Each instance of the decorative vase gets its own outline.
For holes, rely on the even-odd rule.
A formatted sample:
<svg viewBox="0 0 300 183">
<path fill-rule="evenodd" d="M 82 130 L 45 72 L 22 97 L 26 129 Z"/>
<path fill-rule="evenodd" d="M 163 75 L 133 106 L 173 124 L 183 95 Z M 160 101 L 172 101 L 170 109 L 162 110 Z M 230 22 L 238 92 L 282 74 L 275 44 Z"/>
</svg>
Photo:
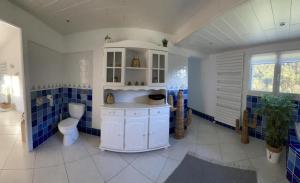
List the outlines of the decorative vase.
<svg viewBox="0 0 300 183">
<path fill-rule="evenodd" d="M 131 66 L 132 67 L 141 67 L 141 63 L 139 57 L 135 57 L 132 59 Z"/>
<path fill-rule="evenodd" d="M 279 162 L 282 150 L 282 148 L 274 148 L 269 145 L 267 145 L 266 149 L 266 153 L 268 161 L 272 163 L 274 163 L 274 164 Z"/>
<path fill-rule="evenodd" d="M 107 97 L 106 98 L 106 103 L 109 104 L 114 104 L 115 102 L 114 97 L 112 93 L 108 93 Z"/>
</svg>

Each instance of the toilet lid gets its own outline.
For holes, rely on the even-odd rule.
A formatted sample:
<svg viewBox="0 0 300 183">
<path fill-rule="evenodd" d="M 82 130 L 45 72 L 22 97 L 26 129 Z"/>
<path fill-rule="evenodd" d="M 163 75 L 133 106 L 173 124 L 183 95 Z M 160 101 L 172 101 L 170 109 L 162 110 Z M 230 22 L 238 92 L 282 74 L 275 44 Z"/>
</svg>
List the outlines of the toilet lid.
<svg viewBox="0 0 300 183">
<path fill-rule="evenodd" d="M 68 129 L 76 128 L 77 125 L 79 120 L 78 119 L 70 118 L 66 118 L 68 119 L 63 120 L 59 123 L 59 127 L 61 128 Z"/>
</svg>

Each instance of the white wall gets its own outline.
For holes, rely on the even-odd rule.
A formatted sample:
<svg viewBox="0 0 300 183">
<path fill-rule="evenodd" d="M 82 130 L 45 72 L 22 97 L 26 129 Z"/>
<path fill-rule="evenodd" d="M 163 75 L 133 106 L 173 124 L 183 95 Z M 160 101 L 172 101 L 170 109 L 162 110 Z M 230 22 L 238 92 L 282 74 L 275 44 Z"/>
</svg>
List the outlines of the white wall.
<svg viewBox="0 0 300 183">
<path fill-rule="evenodd" d="M 214 116 L 215 109 L 216 89 L 216 61 L 215 54 L 211 54 L 208 58 L 202 60 L 198 63 L 193 61 L 189 61 L 189 103 L 190 107 L 198 111 Z M 249 60 L 252 54 L 257 54 L 271 52 L 293 50 L 300 50 L 300 41 L 290 41 L 286 42 L 260 45 L 238 50 L 230 50 L 244 53 L 244 66 L 243 89 L 243 97 L 242 110 L 246 109 L 246 97 L 248 94 L 253 95 L 257 95 L 257 93 L 253 93 L 248 91 L 249 69 Z"/>
<path fill-rule="evenodd" d="M 83 88 L 92 88 L 93 74 L 93 52 L 91 51 L 82 51 L 84 52 L 79 52 L 65 53 L 63 56 L 63 84 L 69 86 Z"/>
<path fill-rule="evenodd" d="M 0 61 L 7 64 L 7 74 L 12 77 L 11 85 L 12 87 L 11 99 L 11 103 L 15 105 L 15 109 L 20 112 L 24 112 L 23 88 L 23 77 L 21 69 L 22 56 L 21 43 L 21 39 L 20 35 L 19 30 L 11 26 L 12 32 L 7 40 L 9 40 L 9 41 L 5 43 L 2 47 L 0 51 Z"/>
<path fill-rule="evenodd" d="M 152 42 L 157 44 L 161 44 L 161 40 L 166 37 L 168 40 L 171 36 L 166 34 L 150 30 L 133 28 L 121 28 L 117 29 L 102 29 L 84 32 L 69 35 L 65 37 L 65 52 L 80 52 L 89 50 L 93 51 L 93 114 L 93 121 L 92 128 L 100 128 L 100 105 L 103 101 L 103 96 L 102 89 L 103 82 L 98 78 L 103 78 L 103 53 L 104 37 L 108 34 L 112 37 L 113 41 L 119 41 L 128 39 Z M 176 56 L 173 57 L 172 54 L 178 55 L 182 57 L 188 57 L 188 55 L 197 55 L 197 53 L 175 47 L 171 45 L 169 47 L 170 53 L 169 66 L 173 64 L 172 60 L 175 60 L 174 62 L 179 62 L 180 58 L 176 61 Z M 184 63 L 185 59 L 182 59 Z"/>
<path fill-rule="evenodd" d="M 63 57 L 62 53 L 59 52 L 38 44 L 33 42 L 29 42 L 28 47 L 29 56 L 30 74 L 31 89 L 34 90 L 39 90 L 43 88 L 44 88 L 53 87 L 51 88 L 57 87 L 62 84 L 63 78 L 63 70 L 62 65 Z"/>
<path fill-rule="evenodd" d="M 188 57 L 176 54 L 170 53 L 168 57 L 168 64 L 167 83 L 167 87 L 169 90 L 188 89 Z"/>
<path fill-rule="evenodd" d="M 188 105 L 193 109 L 198 111 L 209 115 L 214 116 L 215 109 L 216 95 L 216 68 L 215 55 L 210 55 L 202 59 L 191 57 L 193 58 L 189 58 L 188 68 L 189 72 L 189 101 Z"/>
</svg>

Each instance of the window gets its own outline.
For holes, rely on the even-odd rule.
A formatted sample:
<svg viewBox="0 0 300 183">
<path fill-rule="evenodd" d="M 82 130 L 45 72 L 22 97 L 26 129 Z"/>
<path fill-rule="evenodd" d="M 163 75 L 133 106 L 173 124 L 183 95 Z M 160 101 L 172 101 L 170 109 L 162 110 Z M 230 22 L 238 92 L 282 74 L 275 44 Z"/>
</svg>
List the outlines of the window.
<svg viewBox="0 0 300 183">
<path fill-rule="evenodd" d="M 250 89 L 253 91 L 271 92 L 276 93 L 281 93 L 300 94 L 300 51 L 289 51 L 291 52 L 273 53 L 255 55 L 251 57 L 250 72 Z"/>
<path fill-rule="evenodd" d="M 276 61 L 276 54 L 265 54 L 263 55 L 256 55 L 251 58 L 251 90 L 256 91 L 272 92 L 273 90 L 274 77 L 274 73 Z"/>
<path fill-rule="evenodd" d="M 288 52 L 290 53 L 285 53 L 281 54 L 280 59 L 281 72 L 280 73 L 280 92 L 283 93 L 287 93 L 300 94 L 300 52 Z"/>
</svg>

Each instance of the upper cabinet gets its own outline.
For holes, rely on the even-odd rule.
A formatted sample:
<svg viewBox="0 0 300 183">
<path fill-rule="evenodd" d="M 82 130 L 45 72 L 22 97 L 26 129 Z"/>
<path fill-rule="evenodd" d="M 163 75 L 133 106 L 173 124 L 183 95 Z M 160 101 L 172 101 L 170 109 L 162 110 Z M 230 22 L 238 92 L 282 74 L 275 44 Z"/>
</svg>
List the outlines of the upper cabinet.
<svg viewBox="0 0 300 183">
<path fill-rule="evenodd" d="M 153 50 L 149 50 L 149 58 L 150 62 L 149 75 L 149 82 L 148 80 L 149 85 L 154 86 L 163 86 L 167 83 L 166 82 L 167 64 L 168 56 L 167 52 Z"/>
<path fill-rule="evenodd" d="M 124 83 L 124 73 L 125 53 L 125 48 L 107 48 L 104 50 L 105 60 L 106 61 L 105 68 L 105 72 L 106 84 L 109 85 L 123 85 Z"/>
<path fill-rule="evenodd" d="M 166 86 L 167 63 L 168 59 L 168 53 L 167 48 L 144 42 L 127 40 L 115 43 L 111 43 L 105 44 L 104 49 L 105 71 L 105 87 L 110 88 L 117 87 L 123 89 L 145 89 L 149 88 L 153 89 Z"/>
</svg>

